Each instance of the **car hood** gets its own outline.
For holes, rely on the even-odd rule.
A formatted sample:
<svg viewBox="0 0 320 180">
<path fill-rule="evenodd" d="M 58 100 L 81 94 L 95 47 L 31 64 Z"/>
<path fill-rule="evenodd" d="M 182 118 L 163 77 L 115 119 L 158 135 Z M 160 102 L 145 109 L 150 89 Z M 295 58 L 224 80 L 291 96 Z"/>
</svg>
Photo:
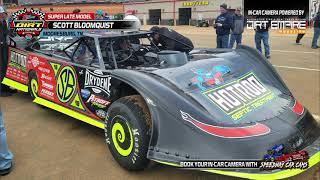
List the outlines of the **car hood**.
<svg viewBox="0 0 320 180">
<path fill-rule="evenodd" d="M 260 60 L 258 60 L 239 50 L 230 52 L 216 54 L 209 56 L 210 58 L 191 61 L 182 66 L 156 70 L 152 73 L 165 79 L 173 86 L 175 86 L 182 91 L 184 95 L 198 102 L 200 107 L 218 123 L 227 124 L 238 124 L 256 122 L 271 119 L 279 115 L 288 109 L 293 100 L 290 92 L 276 73 L 267 65 Z"/>
</svg>

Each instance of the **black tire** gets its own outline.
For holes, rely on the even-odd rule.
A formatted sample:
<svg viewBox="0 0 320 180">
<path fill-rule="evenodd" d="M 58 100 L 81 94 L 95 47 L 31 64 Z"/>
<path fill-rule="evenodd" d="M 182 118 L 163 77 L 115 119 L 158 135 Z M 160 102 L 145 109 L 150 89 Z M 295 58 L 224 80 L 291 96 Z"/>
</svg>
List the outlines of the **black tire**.
<svg viewBox="0 0 320 180">
<path fill-rule="evenodd" d="M 38 95 L 37 96 L 38 92 L 38 79 L 35 71 L 31 71 L 29 74 L 29 79 L 28 90 L 30 95 L 34 100 Z"/>
<path fill-rule="evenodd" d="M 108 111 L 108 115 L 106 119 L 105 125 L 105 129 L 106 141 L 110 151 L 115 159 L 119 164 L 119 165 L 128 170 L 141 170 L 145 169 L 148 165 L 149 161 L 147 158 L 147 154 L 149 145 L 151 130 L 151 123 L 150 114 L 146 104 L 142 97 L 139 95 L 134 95 L 132 96 L 128 96 L 121 98 L 116 101 L 109 107 Z"/>
</svg>

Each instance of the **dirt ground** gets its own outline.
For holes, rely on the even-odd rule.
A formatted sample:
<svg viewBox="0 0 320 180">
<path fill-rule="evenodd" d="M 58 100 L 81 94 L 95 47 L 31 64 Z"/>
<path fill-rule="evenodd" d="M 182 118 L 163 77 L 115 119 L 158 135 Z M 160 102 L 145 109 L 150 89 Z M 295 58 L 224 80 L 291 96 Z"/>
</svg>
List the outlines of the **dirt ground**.
<svg viewBox="0 0 320 180">
<path fill-rule="evenodd" d="M 15 155 L 13 172 L 7 176 L 3 177 L 0 176 L 0 180 L 26 180 L 89 179 L 138 179 L 194 179 L 198 180 L 215 179 L 236 179 L 224 176 L 202 172 L 187 170 L 182 170 L 162 165 L 154 164 L 147 170 L 140 172 L 129 172 L 121 169 L 113 159 L 104 141 L 104 131 L 73 119 L 67 116 L 52 110 L 42 108 L 32 103 L 30 98 L 25 94 L 17 94 L 11 97 L 0 98 L 1 107 L 4 115 L 8 138 L 8 143 L 10 148 Z M 295 35 L 283 35 L 272 32 L 270 37 L 271 53 L 271 61 L 298 100 L 308 108 L 314 115 L 320 115 L 320 49 L 316 50 L 310 48 L 312 36 L 312 31 L 309 31 L 302 40 L 303 45 L 298 46 L 294 44 L 295 40 Z M 215 47 L 215 34 L 212 28 L 178 27 L 175 29 L 191 38 L 196 47 Z M 298 176 L 291 179 L 320 179 L 320 166 L 318 165 Z M 253 32 L 245 31 L 242 43 L 254 46 L 254 41 Z M 151 27 L 145 27 L 146 30 Z"/>
</svg>

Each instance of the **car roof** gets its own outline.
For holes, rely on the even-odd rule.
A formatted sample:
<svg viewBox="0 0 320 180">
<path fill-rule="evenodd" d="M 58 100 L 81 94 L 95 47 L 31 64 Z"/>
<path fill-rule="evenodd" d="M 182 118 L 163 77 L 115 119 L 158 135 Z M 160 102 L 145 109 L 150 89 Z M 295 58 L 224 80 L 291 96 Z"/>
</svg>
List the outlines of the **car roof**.
<svg viewBox="0 0 320 180">
<path fill-rule="evenodd" d="M 153 32 L 149 31 L 104 31 L 98 30 L 100 31 L 92 31 L 84 33 L 83 35 L 88 37 L 109 38 L 119 37 L 128 36 L 138 36 L 150 34 Z"/>
</svg>

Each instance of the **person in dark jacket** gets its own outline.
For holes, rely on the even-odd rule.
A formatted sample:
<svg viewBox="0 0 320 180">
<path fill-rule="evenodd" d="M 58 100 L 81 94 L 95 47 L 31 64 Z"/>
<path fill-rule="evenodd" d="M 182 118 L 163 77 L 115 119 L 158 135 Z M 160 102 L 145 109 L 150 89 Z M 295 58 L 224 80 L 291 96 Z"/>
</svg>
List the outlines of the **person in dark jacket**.
<svg viewBox="0 0 320 180">
<path fill-rule="evenodd" d="M 153 42 L 157 45 L 161 44 L 161 48 L 164 50 L 169 50 L 185 52 L 187 53 L 193 50 L 194 46 L 191 40 L 188 38 L 171 29 L 165 28 L 167 27 L 161 27 L 155 26 L 151 28 L 150 31 L 154 32 L 153 38 Z"/>
<path fill-rule="evenodd" d="M 222 4 L 221 6 L 220 4 L 220 10 L 221 14 L 217 17 L 215 22 L 214 27 L 216 29 L 217 39 L 217 48 L 228 48 L 230 31 L 232 26 L 232 16 L 228 13 L 226 4 Z"/>
<path fill-rule="evenodd" d="M 4 7 L 0 6 L 0 96 L 8 96 L 12 95 L 15 91 L 11 89 L 7 86 L 3 84 L 2 83 L 3 80 L 5 76 L 8 63 L 8 49 L 7 40 L 9 33 L 8 27 L 6 19 L 7 18 L 7 14 Z"/>
<path fill-rule="evenodd" d="M 270 54 L 269 37 L 269 29 L 271 25 L 271 23 L 269 22 L 265 24 L 264 24 L 261 26 L 257 26 L 257 28 L 255 30 L 255 42 L 257 50 L 261 52 L 262 54 L 261 41 L 262 41 L 264 45 L 265 52 L 265 56 L 268 60 L 270 58 Z"/>
<path fill-rule="evenodd" d="M 235 12 L 235 15 L 233 16 L 232 31 L 230 39 L 229 48 L 233 48 L 234 43 L 236 42 L 237 45 L 242 43 L 242 33 L 244 32 L 245 20 L 244 16 L 242 15 L 241 14 L 241 9 L 239 8 L 237 8 Z"/>
<path fill-rule="evenodd" d="M 314 22 L 314 33 L 312 43 L 312 48 L 315 49 L 319 48 L 319 46 L 317 44 L 320 34 L 320 10 L 319 10 L 313 20 Z"/>
</svg>

